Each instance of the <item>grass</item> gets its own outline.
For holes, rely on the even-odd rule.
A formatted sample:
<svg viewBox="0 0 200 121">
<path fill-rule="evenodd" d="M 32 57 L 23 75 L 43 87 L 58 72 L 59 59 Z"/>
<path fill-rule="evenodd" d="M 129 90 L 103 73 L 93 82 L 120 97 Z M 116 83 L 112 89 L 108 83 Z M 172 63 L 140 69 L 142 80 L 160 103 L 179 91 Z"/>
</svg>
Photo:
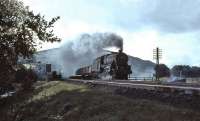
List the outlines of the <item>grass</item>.
<svg viewBox="0 0 200 121">
<path fill-rule="evenodd" d="M 9 113 L 13 111 L 9 111 L 7 108 L 7 114 L 3 115 L 5 116 L 2 121 L 8 121 L 9 118 L 5 118 L 6 116 L 11 117 L 17 121 L 79 121 L 200 121 L 200 112 L 196 112 L 188 109 L 184 109 L 176 108 L 172 106 L 164 104 L 160 102 L 153 101 L 140 99 L 130 99 L 125 97 L 102 91 L 95 90 L 91 89 L 84 85 L 77 85 L 64 82 L 54 81 L 56 82 L 49 82 L 36 87 L 33 94 L 28 96 L 27 98 L 22 101 L 29 100 L 28 102 L 20 106 L 16 107 L 16 111 L 14 111 L 14 116 Z"/>
<path fill-rule="evenodd" d="M 38 91 L 36 92 L 39 92 L 34 95 L 33 96 L 31 99 L 30 97 L 30 101 L 42 100 L 43 99 L 48 98 L 59 93 L 63 91 L 67 91 L 65 92 L 70 91 L 79 90 L 81 92 L 87 91 L 89 89 L 87 88 L 86 87 L 82 85 L 83 86 L 78 85 L 70 84 L 63 82 L 58 81 L 54 81 L 52 82 L 46 83 L 40 86 L 36 87 Z"/>
</svg>

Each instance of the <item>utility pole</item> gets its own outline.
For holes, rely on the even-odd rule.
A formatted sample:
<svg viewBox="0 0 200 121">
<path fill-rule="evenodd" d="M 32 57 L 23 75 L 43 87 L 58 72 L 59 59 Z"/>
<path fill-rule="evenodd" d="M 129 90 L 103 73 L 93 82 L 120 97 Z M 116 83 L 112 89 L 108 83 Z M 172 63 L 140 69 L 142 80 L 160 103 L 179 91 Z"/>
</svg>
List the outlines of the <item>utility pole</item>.
<svg viewBox="0 0 200 121">
<path fill-rule="evenodd" d="M 156 49 L 153 49 L 153 59 L 156 60 L 156 81 L 159 82 L 159 68 L 160 60 L 162 57 L 162 50 L 157 47 Z"/>
</svg>

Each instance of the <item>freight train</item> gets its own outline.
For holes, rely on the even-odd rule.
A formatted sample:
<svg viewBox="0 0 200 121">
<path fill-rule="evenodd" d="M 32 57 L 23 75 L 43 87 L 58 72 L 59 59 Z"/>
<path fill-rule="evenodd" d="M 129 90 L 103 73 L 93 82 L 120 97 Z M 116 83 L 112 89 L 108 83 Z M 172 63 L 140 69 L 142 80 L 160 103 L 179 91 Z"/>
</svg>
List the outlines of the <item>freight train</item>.
<svg viewBox="0 0 200 121">
<path fill-rule="evenodd" d="M 109 80 L 114 79 L 127 80 L 129 76 L 132 72 L 131 70 L 131 66 L 129 65 L 128 64 L 128 58 L 127 54 L 123 53 L 122 50 L 119 50 L 119 52 L 113 52 L 109 54 L 104 55 L 97 58 L 93 61 L 93 64 L 85 67 L 79 68 L 76 72 L 76 77 L 78 77 L 84 79 L 98 79 Z"/>
</svg>

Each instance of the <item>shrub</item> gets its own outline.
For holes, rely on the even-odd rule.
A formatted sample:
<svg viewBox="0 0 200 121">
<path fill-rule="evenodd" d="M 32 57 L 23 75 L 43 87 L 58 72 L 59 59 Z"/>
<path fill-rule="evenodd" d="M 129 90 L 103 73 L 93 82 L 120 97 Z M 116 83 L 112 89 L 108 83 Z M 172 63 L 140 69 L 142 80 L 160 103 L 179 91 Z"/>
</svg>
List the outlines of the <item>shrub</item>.
<svg viewBox="0 0 200 121">
<path fill-rule="evenodd" d="M 33 83 L 37 81 L 37 76 L 35 72 L 31 69 L 27 69 L 23 67 L 22 67 L 16 71 L 16 75 L 15 76 L 16 82 L 22 84 L 22 88 L 25 90 L 31 89 L 33 84 Z"/>
</svg>

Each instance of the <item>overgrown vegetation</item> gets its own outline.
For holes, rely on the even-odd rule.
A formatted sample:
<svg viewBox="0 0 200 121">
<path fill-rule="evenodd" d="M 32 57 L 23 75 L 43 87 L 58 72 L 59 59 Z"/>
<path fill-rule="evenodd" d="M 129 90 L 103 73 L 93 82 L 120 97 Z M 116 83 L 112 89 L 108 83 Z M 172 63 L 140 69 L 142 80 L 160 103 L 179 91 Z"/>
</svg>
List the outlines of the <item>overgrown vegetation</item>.
<svg viewBox="0 0 200 121">
<path fill-rule="evenodd" d="M 33 83 L 37 81 L 37 77 L 38 78 L 36 73 L 31 69 L 28 69 L 26 68 L 22 65 L 18 65 L 18 69 L 16 70 L 15 77 L 15 82 L 20 84 L 22 85 L 22 89 L 25 90 L 33 89 L 32 88 Z"/>
<path fill-rule="evenodd" d="M 91 89 L 86 86 L 82 85 L 76 85 L 63 82 L 54 81 L 56 82 L 51 82 L 40 84 L 37 83 L 36 89 L 33 94 L 26 95 L 26 98 L 20 96 L 15 100 L 13 100 L 9 103 L 4 104 L 4 106 L 1 106 L 0 112 L 2 121 L 49 121 L 184 121 L 200 121 L 200 112 L 196 112 L 188 109 L 183 109 L 172 107 L 172 106 L 153 101 L 138 99 L 131 99 L 121 96 L 116 95 L 108 92 Z M 16 102 L 12 105 L 13 101 Z M 14 109 L 10 108 L 13 107 Z"/>
</svg>

